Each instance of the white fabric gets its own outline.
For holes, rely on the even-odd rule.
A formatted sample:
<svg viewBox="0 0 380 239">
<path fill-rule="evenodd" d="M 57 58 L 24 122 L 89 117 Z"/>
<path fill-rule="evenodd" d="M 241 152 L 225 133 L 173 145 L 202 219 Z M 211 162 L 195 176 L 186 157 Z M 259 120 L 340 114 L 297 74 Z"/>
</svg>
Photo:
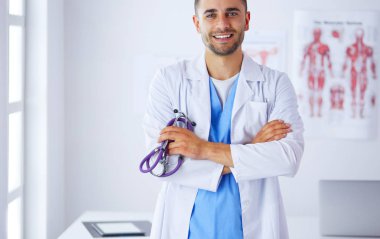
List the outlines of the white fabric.
<svg viewBox="0 0 380 239">
<path fill-rule="evenodd" d="M 222 107 L 223 108 L 227 98 L 232 85 L 237 77 L 238 75 L 237 73 L 236 75 L 228 79 L 224 80 L 220 80 L 210 77 L 214 85 L 217 92 L 217 94 L 221 103 Z"/>
<path fill-rule="evenodd" d="M 243 233 L 245 239 L 288 239 L 288 234 L 284 209 L 278 180 L 278 176 L 294 176 L 298 170 L 304 147 L 303 132 L 303 124 L 298 112 L 297 99 L 292 85 L 286 74 L 268 68 L 257 64 L 249 57 L 245 55 L 243 61 L 232 112 L 231 125 L 231 152 L 234 166 L 231 170 L 238 183 L 242 210 Z M 183 112 L 191 119 L 196 122 L 195 135 L 207 141 L 209 133 L 211 113 L 210 100 L 209 78 L 204 55 L 192 61 L 182 61 L 159 70 L 151 84 L 147 107 L 143 122 L 147 146 L 147 152 L 157 145 L 159 133 L 173 116 L 173 109 L 178 109 Z M 220 180 L 223 166 L 208 160 L 196 160 L 189 158 L 185 158 L 185 162 L 176 174 L 166 178 L 156 178 L 164 182 L 158 197 L 153 221 L 151 239 L 187 239 L 190 218 L 198 188 L 216 192 Z M 281 119 L 291 124 L 293 131 L 281 140 L 266 143 L 250 144 L 251 140 L 266 123 L 275 119 Z"/>
</svg>

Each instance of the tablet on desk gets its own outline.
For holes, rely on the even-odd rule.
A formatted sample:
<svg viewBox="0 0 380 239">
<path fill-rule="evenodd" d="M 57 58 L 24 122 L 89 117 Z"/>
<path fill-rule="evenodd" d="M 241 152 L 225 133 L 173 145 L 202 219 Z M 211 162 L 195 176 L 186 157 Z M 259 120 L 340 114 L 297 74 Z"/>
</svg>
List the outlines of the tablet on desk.
<svg viewBox="0 0 380 239">
<path fill-rule="evenodd" d="M 146 237 L 150 235 L 151 223 L 148 221 L 93 221 L 91 222 L 82 222 L 92 236 L 93 238 L 114 237 Z"/>
<path fill-rule="evenodd" d="M 92 227 L 98 232 L 100 236 L 104 237 L 115 236 L 143 236 L 146 234 L 131 222 L 99 222 L 97 223 L 92 224 Z"/>
</svg>

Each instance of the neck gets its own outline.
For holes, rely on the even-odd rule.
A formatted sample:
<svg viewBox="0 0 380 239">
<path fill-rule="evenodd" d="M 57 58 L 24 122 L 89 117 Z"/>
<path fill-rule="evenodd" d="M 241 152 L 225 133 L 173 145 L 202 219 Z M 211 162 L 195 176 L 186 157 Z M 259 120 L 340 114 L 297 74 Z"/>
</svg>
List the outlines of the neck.
<svg viewBox="0 0 380 239">
<path fill-rule="evenodd" d="M 227 56 L 220 56 L 215 54 L 208 49 L 206 49 L 205 58 L 206 63 L 209 75 L 213 78 L 220 80 L 225 80 L 230 78 L 240 72 L 241 67 L 243 59 L 243 53 L 240 47 L 235 52 Z"/>
</svg>

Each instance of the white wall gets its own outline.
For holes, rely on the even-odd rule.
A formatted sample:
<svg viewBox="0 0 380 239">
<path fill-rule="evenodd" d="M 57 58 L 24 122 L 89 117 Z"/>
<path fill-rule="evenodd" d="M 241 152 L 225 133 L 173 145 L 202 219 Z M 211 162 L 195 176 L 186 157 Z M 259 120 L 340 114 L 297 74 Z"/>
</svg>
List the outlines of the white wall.
<svg viewBox="0 0 380 239">
<path fill-rule="evenodd" d="M 25 217 L 24 222 L 25 230 L 24 239 L 46 239 L 57 238 L 65 227 L 64 182 L 64 87 L 63 29 L 63 0 L 28 0 L 26 8 L 26 71 L 25 102 L 26 108 L 25 141 Z"/>
<path fill-rule="evenodd" d="M 180 55 L 192 55 L 202 49 L 202 44 L 192 25 L 193 1 L 163 0 L 152 1 L 98 0 L 65 0 L 65 7 L 65 147 L 65 170 L 66 224 L 70 223 L 85 210 L 113 210 L 152 211 L 159 186 L 151 177 L 142 175 L 138 170 L 138 163 L 144 155 L 144 141 L 141 126 L 141 115 L 133 113 L 134 106 L 140 102 L 134 102 L 133 90 L 138 79 L 133 79 L 133 60 L 135 56 L 147 54 L 167 56 Z M 375 158 L 380 153 L 379 138 L 375 141 L 319 140 L 307 140 L 303 163 L 297 176 L 293 179 L 282 179 L 283 193 L 288 215 L 317 215 L 317 180 L 327 178 L 360 179 L 379 179 L 380 160 Z M 252 27 L 261 30 L 284 30 L 288 32 L 289 46 L 287 59 L 291 59 L 293 10 L 337 10 L 380 9 L 380 2 L 375 0 L 338 0 L 334 1 L 290 0 L 284 1 L 278 0 L 256 1 L 249 1 L 249 7 L 252 13 Z M 288 60 L 288 70 L 292 66 Z"/>
<path fill-rule="evenodd" d="M 47 86 L 47 130 L 47 176 L 48 180 L 47 185 L 47 219 L 48 223 L 47 230 L 47 238 L 57 238 L 64 227 L 65 223 L 65 214 L 64 175 L 65 161 L 64 152 L 64 125 L 64 51 L 64 0 L 48 0 L 48 17 L 47 27 L 48 31 L 47 54 L 47 59 L 48 63 L 47 74 L 48 79 Z"/>
</svg>

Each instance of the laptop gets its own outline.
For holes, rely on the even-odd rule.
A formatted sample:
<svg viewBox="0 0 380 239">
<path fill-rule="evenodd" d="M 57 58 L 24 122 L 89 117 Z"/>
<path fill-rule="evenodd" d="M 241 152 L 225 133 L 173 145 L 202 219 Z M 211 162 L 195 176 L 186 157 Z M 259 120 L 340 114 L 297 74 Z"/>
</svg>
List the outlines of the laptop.
<svg viewBox="0 0 380 239">
<path fill-rule="evenodd" d="M 371 237 L 380 236 L 380 181 L 337 180 L 321 180 L 319 183 L 319 188 L 320 232 L 322 236 L 332 236 Z"/>
</svg>

